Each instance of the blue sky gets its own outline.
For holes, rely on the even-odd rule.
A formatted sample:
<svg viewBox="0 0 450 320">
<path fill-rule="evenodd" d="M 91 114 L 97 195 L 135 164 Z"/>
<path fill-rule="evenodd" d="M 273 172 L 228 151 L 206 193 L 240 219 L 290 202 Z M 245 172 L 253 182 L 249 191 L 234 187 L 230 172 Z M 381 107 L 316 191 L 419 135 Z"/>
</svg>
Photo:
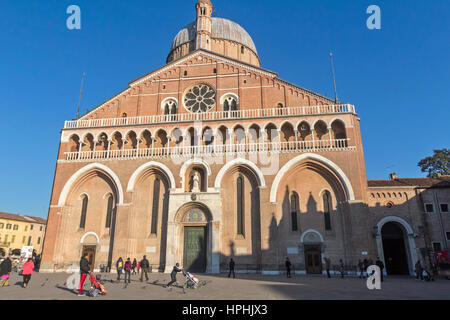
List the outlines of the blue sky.
<svg viewBox="0 0 450 320">
<path fill-rule="evenodd" d="M 446 0 L 420 1 L 299 0 L 271 1 L 213 0 L 217 16 L 231 19 L 245 28 L 254 39 L 264 68 L 279 72 L 279 77 L 331 97 L 333 93 L 328 52 L 334 52 L 339 100 L 356 105 L 361 122 L 367 173 L 369 179 L 385 179 L 393 170 L 401 177 L 424 176 L 417 166 L 419 160 L 431 154 L 433 149 L 449 147 L 450 83 L 450 2 Z M 0 130 L 2 137 L 0 164 L 0 211 L 46 217 L 51 191 L 61 129 L 65 121 L 75 118 L 82 72 L 87 73 L 81 111 L 85 112 L 127 87 L 127 83 L 163 65 L 173 38 L 181 28 L 195 19 L 194 0 L 150 1 L 146 0 L 124 1 L 50 0 L 46 1 L 2 0 L 0 4 L 0 69 L 1 107 Z M 66 9 L 71 3 L 81 7 L 82 30 L 71 31 L 66 28 Z M 381 6 L 382 30 L 368 30 L 366 8 L 373 4 Z"/>
</svg>

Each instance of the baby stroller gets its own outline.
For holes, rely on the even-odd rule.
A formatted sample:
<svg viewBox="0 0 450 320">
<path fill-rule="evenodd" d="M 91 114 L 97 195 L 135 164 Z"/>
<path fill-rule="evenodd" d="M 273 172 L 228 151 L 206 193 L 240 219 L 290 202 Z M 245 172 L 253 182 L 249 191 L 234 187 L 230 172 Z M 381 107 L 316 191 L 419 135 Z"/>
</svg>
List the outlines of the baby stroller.
<svg viewBox="0 0 450 320">
<path fill-rule="evenodd" d="M 183 271 L 183 275 L 184 275 L 186 279 L 186 284 L 185 282 L 184 288 L 197 289 L 199 285 L 199 281 L 197 277 L 190 273 L 185 271 Z"/>
<path fill-rule="evenodd" d="M 104 295 L 108 294 L 103 285 L 100 281 L 101 281 L 101 277 L 99 276 L 96 278 L 92 273 L 89 278 L 92 285 L 91 289 L 89 291 L 90 296 L 96 297 L 99 293 L 103 295 Z"/>
</svg>

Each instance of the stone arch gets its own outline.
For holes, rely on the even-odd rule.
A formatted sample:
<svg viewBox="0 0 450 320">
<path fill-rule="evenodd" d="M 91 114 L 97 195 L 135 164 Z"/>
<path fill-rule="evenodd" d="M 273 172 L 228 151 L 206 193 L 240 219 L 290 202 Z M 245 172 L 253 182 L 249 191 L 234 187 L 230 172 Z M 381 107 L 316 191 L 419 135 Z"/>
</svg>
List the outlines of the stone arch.
<svg viewBox="0 0 450 320">
<path fill-rule="evenodd" d="M 412 276 L 414 273 L 414 265 L 419 258 L 414 238 L 417 236 L 410 224 L 402 218 L 397 216 L 386 216 L 379 220 L 375 227 L 377 231 L 376 237 L 376 241 L 377 245 L 378 255 L 386 266 L 386 262 L 384 252 L 382 234 L 382 230 L 383 226 L 389 223 L 394 223 L 399 225 L 403 231 L 405 249 L 407 256 L 409 272 Z"/>
<path fill-rule="evenodd" d="M 151 161 L 140 166 L 132 175 L 129 181 L 127 188 L 127 192 L 133 192 L 134 190 L 137 179 L 148 169 L 153 167 L 156 168 L 160 169 L 168 179 L 170 183 L 170 188 L 172 189 L 176 188 L 176 185 L 174 176 L 170 169 L 162 163 Z"/>
<path fill-rule="evenodd" d="M 93 242 L 85 242 L 86 239 L 90 236 L 92 236 L 96 238 L 96 240 L 95 244 L 98 244 L 100 243 L 100 239 L 98 235 L 94 232 L 87 232 L 81 237 L 80 244 L 94 244 Z"/>
<path fill-rule="evenodd" d="M 256 176 L 259 187 L 263 188 L 266 187 L 265 179 L 263 174 L 261 170 L 252 162 L 248 160 L 242 158 L 238 158 L 229 162 L 221 168 L 221 169 L 217 175 L 215 182 L 215 188 L 220 188 L 221 186 L 222 180 L 226 172 L 234 166 L 236 166 L 241 165 L 249 168 L 255 175 Z"/>
<path fill-rule="evenodd" d="M 120 180 L 116 174 L 111 169 L 106 166 L 102 164 L 97 163 L 93 163 L 82 168 L 72 175 L 66 183 L 63 188 L 59 197 L 58 206 L 64 206 L 66 202 L 69 193 L 72 187 L 76 181 L 84 175 L 92 171 L 98 170 L 110 178 L 114 185 L 116 189 L 118 197 L 118 204 L 122 206 L 124 199 L 122 186 Z"/>
<path fill-rule="evenodd" d="M 295 167 L 296 165 L 305 160 L 315 160 L 323 165 L 334 173 L 339 179 L 345 190 L 345 193 L 347 200 L 355 200 L 354 192 L 350 181 L 343 171 L 336 164 L 324 157 L 320 155 L 308 153 L 296 157 L 292 159 L 288 162 L 280 169 L 275 178 L 272 184 L 270 195 L 270 202 L 275 203 L 279 185 L 283 177 L 290 169 Z"/>
<path fill-rule="evenodd" d="M 313 234 L 319 238 L 321 243 L 324 243 L 324 239 L 320 232 L 317 231 L 317 230 L 311 229 L 309 229 L 305 231 L 301 234 L 300 241 L 302 244 L 305 243 L 305 237 L 309 234 Z"/>
</svg>

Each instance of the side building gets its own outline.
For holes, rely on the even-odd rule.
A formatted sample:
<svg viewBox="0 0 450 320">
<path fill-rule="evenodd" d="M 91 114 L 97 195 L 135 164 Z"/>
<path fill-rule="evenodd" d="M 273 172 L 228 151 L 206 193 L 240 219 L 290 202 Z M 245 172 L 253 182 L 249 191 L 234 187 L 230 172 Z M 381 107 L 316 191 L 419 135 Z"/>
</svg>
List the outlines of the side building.
<svg viewBox="0 0 450 320">
<path fill-rule="evenodd" d="M 42 249 L 46 227 L 47 220 L 38 217 L 26 216 L 22 216 L 19 214 L 13 214 L 0 212 L 0 257 L 9 254 L 20 255 L 21 249 L 24 246 L 33 246 L 33 249 L 37 255 L 42 253 Z"/>
</svg>

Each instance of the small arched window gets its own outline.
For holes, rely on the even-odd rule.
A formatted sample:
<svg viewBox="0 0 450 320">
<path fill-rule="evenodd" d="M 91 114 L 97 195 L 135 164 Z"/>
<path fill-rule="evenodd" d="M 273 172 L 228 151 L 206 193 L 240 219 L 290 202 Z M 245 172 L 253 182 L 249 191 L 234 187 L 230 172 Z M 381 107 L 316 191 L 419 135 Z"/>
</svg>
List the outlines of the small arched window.
<svg viewBox="0 0 450 320">
<path fill-rule="evenodd" d="M 236 192 L 237 198 L 237 234 L 243 236 L 244 234 L 244 205 L 245 201 L 244 200 L 244 192 L 243 179 L 240 175 L 237 179 L 237 194 Z"/>
<path fill-rule="evenodd" d="M 224 98 L 223 109 L 226 112 L 230 112 L 226 115 L 231 116 L 236 116 L 236 112 L 238 109 L 238 105 L 237 98 L 234 96 L 230 95 Z"/>
<path fill-rule="evenodd" d="M 83 195 L 82 198 L 82 206 L 81 215 L 80 224 L 80 228 L 83 229 L 85 228 L 86 216 L 87 215 L 88 199 L 87 195 Z"/>
<path fill-rule="evenodd" d="M 113 197 L 110 193 L 108 196 L 107 210 L 106 221 L 105 227 L 108 228 L 112 227 L 111 226 L 112 215 L 113 207 Z"/>
<path fill-rule="evenodd" d="M 241 46 L 241 54 L 244 54 L 245 50 L 244 46 Z"/>
<path fill-rule="evenodd" d="M 331 196 L 329 192 L 327 191 L 325 191 L 323 195 L 323 204 L 324 216 L 325 230 L 330 231 L 332 230 L 331 223 L 331 218 L 330 214 L 331 208 Z"/>
<path fill-rule="evenodd" d="M 299 201 L 298 194 L 294 192 L 291 196 L 290 208 L 291 216 L 291 221 L 292 231 L 298 231 L 298 223 L 297 219 L 298 207 Z"/>
<path fill-rule="evenodd" d="M 177 102 L 174 100 L 170 99 L 165 102 L 163 106 L 164 110 L 164 115 L 176 115 L 178 110 L 177 109 Z"/>
</svg>

